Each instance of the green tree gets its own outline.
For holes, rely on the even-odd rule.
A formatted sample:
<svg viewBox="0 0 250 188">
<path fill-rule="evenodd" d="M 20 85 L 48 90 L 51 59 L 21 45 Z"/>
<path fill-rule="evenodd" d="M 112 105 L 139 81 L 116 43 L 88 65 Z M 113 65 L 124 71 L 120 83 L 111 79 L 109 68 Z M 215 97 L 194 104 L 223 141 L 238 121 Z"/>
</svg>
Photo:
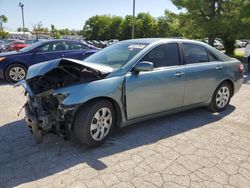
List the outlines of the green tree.
<svg viewBox="0 0 250 188">
<path fill-rule="evenodd" d="M 0 15 L 0 27 L 1 31 L 3 28 L 3 23 L 5 23 L 9 20 L 8 19 L 5 15 Z"/>
<path fill-rule="evenodd" d="M 23 28 L 22 27 L 18 27 L 17 30 L 18 32 L 22 32 L 23 30 Z M 28 28 L 24 28 L 24 32 L 29 32 L 29 29 Z"/>
<path fill-rule="evenodd" d="M 8 32 L 5 32 L 3 29 L 3 23 L 5 23 L 9 20 L 8 19 L 5 15 L 0 15 L 0 38 L 7 38 L 8 36 Z"/>
<path fill-rule="evenodd" d="M 39 22 L 37 23 L 32 25 L 33 29 L 33 31 L 36 35 L 37 40 L 39 37 L 40 32 L 43 24 L 41 23 L 43 22 Z"/>
<path fill-rule="evenodd" d="M 178 8 L 186 10 L 179 15 L 180 27 L 185 37 L 192 38 L 201 38 L 208 37 L 210 45 L 213 45 L 214 39 L 218 37 L 222 38 L 224 43 L 225 49 L 227 54 L 232 54 L 234 50 L 234 41 L 245 33 L 249 36 L 250 25 L 249 24 L 249 0 L 171 0 Z"/>
<path fill-rule="evenodd" d="M 123 18 L 118 16 L 112 16 L 111 19 L 110 27 L 109 30 L 110 36 L 109 36 L 110 38 L 108 39 L 119 39 L 121 38 L 122 26 Z"/>
<path fill-rule="evenodd" d="M 4 31 L 5 30 L 0 29 L 0 38 L 3 39 L 8 37 L 9 33 Z"/>
<path fill-rule="evenodd" d="M 60 33 L 59 32 L 52 23 L 51 26 L 51 36 L 55 39 L 60 39 L 61 37 Z"/>
<path fill-rule="evenodd" d="M 126 39 L 130 39 L 132 34 L 132 23 L 133 17 L 130 15 L 126 15 L 121 24 L 121 34 L 120 38 L 117 39 L 121 39 L 124 40 Z"/>
<path fill-rule="evenodd" d="M 67 28 L 66 29 L 62 29 L 58 30 L 59 34 L 62 35 L 71 35 L 71 31 Z"/>
<path fill-rule="evenodd" d="M 139 13 L 136 18 L 135 25 L 135 37 L 137 38 L 141 38 L 156 37 L 157 35 L 157 28 L 156 19 L 153 17 L 148 13 Z"/>
<path fill-rule="evenodd" d="M 158 37 L 181 37 L 183 36 L 180 29 L 179 19 L 178 15 L 167 10 L 166 9 L 164 16 L 158 17 L 157 20 L 157 29 Z"/>
<path fill-rule="evenodd" d="M 103 40 L 110 39 L 110 27 L 112 23 L 112 17 L 108 15 L 97 15 L 88 19 L 85 23 L 83 30 L 83 34 L 87 39 L 94 40 Z"/>
</svg>

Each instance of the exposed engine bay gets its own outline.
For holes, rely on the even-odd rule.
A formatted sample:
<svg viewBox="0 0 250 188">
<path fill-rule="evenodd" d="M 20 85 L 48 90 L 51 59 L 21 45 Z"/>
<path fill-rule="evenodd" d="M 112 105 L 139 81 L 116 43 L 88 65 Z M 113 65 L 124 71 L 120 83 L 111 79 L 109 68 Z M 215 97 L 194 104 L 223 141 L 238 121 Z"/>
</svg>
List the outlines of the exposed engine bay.
<svg viewBox="0 0 250 188">
<path fill-rule="evenodd" d="M 54 92 L 57 88 L 67 87 L 75 84 L 84 83 L 88 83 L 97 80 L 102 79 L 106 77 L 108 73 L 103 73 L 98 70 L 76 63 L 72 63 L 71 61 L 66 59 L 62 59 L 59 64 L 55 68 L 51 69 L 43 75 L 38 75 L 24 81 L 26 84 L 18 84 L 24 86 L 26 90 L 27 102 L 25 105 L 26 122 L 34 136 L 37 143 L 41 143 L 44 134 L 51 132 L 55 133 L 63 138 L 68 139 L 70 135 L 69 129 L 73 121 L 74 114 L 76 110 L 76 107 L 72 108 L 63 108 L 60 104 L 67 96 L 67 94 L 60 94 Z"/>
<path fill-rule="evenodd" d="M 103 75 L 100 71 L 88 68 L 89 67 L 84 67 L 81 65 L 76 64 L 72 67 L 72 63 L 66 61 L 61 63 L 59 67 L 52 70 L 44 75 L 36 77 L 30 80 L 27 80 L 27 83 L 30 87 L 34 94 L 42 93 L 51 89 L 55 89 L 77 83 L 82 82 L 89 82 L 103 78 L 106 75 Z"/>
</svg>

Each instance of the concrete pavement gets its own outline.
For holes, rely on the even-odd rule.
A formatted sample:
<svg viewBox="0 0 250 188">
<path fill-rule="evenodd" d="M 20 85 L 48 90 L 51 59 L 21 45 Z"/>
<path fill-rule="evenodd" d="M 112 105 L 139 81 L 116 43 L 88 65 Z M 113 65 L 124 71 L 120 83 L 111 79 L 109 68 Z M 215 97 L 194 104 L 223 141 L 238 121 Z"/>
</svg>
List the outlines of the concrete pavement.
<svg viewBox="0 0 250 188">
<path fill-rule="evenodd" d="M 116 131 L 104 145 L 95 149 L 88 149 L 69 141 L 65 141 L 54 135 L 48 135 L 44 137 L 44 142 L 40 145 L 36 145 L 23 120 L 23 111 L 18 118 L 17 114 L 25 101 L 25 97 L 21 95 L 22 88 L 15 89 L 2 81 L 0 85 L 0 187 L 99 187 L 115 187 L 119 188 L 132 187 L 214 187 L 223 187 L 227 188 L 240 187 L 250 187 L 250 75 L 247 75 L 242 88 L 231 101 L 231 105 L 226 111 L 219 114 L 210 112 L 203 108 L 197 109 L 144 122 Z"/>
</svg>

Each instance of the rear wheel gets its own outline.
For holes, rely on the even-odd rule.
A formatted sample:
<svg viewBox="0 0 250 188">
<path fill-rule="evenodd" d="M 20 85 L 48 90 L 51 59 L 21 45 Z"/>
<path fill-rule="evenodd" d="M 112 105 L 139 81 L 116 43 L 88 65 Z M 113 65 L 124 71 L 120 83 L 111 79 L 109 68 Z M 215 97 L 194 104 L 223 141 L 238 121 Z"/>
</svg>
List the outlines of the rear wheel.
<svg viewBox="0 0 250 188">
<path fill-rule="evenodd" d="M 211 102 L 209 106 L 209 109 L 215 112 L 217 112 L 225 110 L 228 106 L 230 102 L 232 95 L 232 90 L 231 86 L 228 82 L 224 82 L 218 86 L 213 95 Z"/>
<path fill-rule="evenodd" d="M 25 79 L 27 72 L 27 68 L 24 66 L 20 64 L 13 64 L 11 65 L 6 69 L 5 74 L 5 78 L 10 82 L 14 82 L 14 83 L 19 81 Z"/>
<path fill-rule="evenodd" d="M 112 103 L 107 100 L 99 100 L 101 101 L 92 102 L 88 103 L 85 105 L 78 112 L 75 119 L 73 131 L 75 139 L 79 142 L 89 147 L 95 147 L 101 145 L 106 140 L 110 133 L 115 122 L 115 115 L 114 117 L 115 112 Z"/>
</svg>

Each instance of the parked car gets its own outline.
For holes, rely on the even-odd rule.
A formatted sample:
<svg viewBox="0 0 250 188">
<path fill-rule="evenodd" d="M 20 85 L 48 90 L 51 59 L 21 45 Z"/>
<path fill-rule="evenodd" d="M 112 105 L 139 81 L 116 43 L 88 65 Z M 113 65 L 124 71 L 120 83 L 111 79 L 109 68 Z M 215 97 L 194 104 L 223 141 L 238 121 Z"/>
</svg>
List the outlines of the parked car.
<svg viewBox="0 0 250 188">
<path fill-rule="evenodd" d="M 68 59 L 59 59 L 31 66 L 28 72 L 26 79 L 18 83 L 26 89 L 28 101 L 25 105 L 26 121 L 35 136 L 37 142 L 41 142 L 43 135 L 53 130 L 65 138 L 70 138 L 70 134 L 81 143 L 91 147 L 100 145 L 106 140 L 114 126 L 122 127 L 140 121 L 179 111 L 205 106 L 216 112 L 223 111 L 228 107 L 231 97 L 238 92 L 243 82 L 243 65 L 236 59 L 227 56 L 207 44 L 191 40 L 171 39 L 136 39 L 119 42 L 103 49 L 83 61 Z"/>
<path fill-rule="evenodd" d="M 6 49 L 5 45 L 3 41 L 0 41 L 0 53 L 5 51 Z"/>
<path fill-rule="evenodd" d="M 222 41 L 220 38 L 216 38 L 214 41 L 213 45 L 216 49 L 221 50 L 225 49 L 224 48 L 224 44 L 223 46 Z M 206 39 L 201 39 L 198 41 L 204 42 L 208 44 L 208 38 L 204 38 Z"/>
<path fill-rule="evenodd" d="M 223 43 L 218 40 L 215 40 L 214 43 L 214 47 L 219 50 L 223 50 L 224 49 L 224 45 L 222 44 Z"/>
<path fill-rule="evenodd" d="M 16 51 L 3 53 L 0 53 L 0 78 L 4 78 L 11 82 L 16 82 L 21 80 L 25 78 L 28 67 L 35 64 L 46 61 L 60 58 L 64 57 L 67 58 L 72 58 L 81 60 L 85 58 L 99 50 L 93 47 L 92 48 L 88 46 L 78 42 L 67 40 L 47 40 L 43 41 L 37 42 L 27 47 L 22 49 L 17 52 Z"/>
<path fill-rule="evenodd" d="M 236 40 L 235 43 L 235 47 L 238 48 L 242 48 L 247 47 L 245 46 L 249 43 L 247 41 L 241 40 Z"/>
<path fill-rule="evenodd" d="M 27 47 L 29 45 L 22 41 L 15 41 L 10 43 L 9 43 L 6 49 L 8 51 L 18 51 L 22 49 L 23 48 Z"/>
</svg>

